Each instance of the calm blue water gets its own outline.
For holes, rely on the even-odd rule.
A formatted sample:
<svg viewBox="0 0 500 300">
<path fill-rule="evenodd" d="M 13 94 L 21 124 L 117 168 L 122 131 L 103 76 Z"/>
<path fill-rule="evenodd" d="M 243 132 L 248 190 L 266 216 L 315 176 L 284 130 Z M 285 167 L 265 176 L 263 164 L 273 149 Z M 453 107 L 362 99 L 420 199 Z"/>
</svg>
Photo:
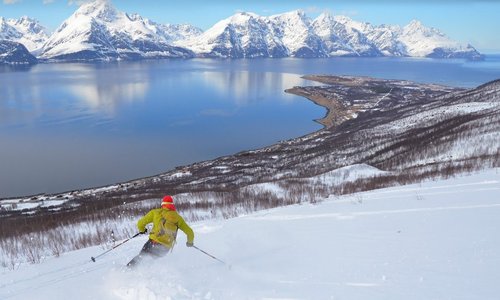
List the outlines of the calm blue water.
<svg viewBox="0 0 500 300">
<path fill-rule="evenodd" d="M 160 173 L 174 167 L 275 143 L 280 140 L 301 136 L 322 128 L 312 120 L 323 117 L 325 110 L 300 97 L 285 94 L 282 90 L 298 85 L 315 84 L 299 78 L 305 74 L 332 74 L 359 75 L 437 83 L 465 87 L 472 87 L 500 77 L 500 56 L 490 56 L 483 62 L 468 62 L 461 60 L 445 60 L 382 58 L 214 60 L 171 60 L 101 64 L 44 64 L 22 69 L 0 68 L 0 197 L 59 192 L 73 189 L 100 186 Z"/>
</svg>

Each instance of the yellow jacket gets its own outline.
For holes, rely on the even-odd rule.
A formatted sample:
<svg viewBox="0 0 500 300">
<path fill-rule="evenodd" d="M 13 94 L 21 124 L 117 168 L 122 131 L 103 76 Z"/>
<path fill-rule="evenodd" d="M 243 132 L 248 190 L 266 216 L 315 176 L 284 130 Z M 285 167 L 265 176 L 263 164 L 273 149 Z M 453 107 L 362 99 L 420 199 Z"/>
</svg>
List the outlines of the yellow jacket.
<svg viewBox="0 0 500 300">
<path fill-rule="evenodd" d="M 140 232 L 144 231 L 148 223 L 153 223 L 153 227 L 149 235 L 150 239 L 162 244 L 168 248 L 172 248 L 175 242 L 177 234 L 177 230 L 180 229 L 186 234 L 188 242 L 192 243 L 194 239 L 194 233 L 181 216 L 174 210 L 163 208 L 156 209 L 153 209 L 138 221 L 137 226 Z"/>
</svg>

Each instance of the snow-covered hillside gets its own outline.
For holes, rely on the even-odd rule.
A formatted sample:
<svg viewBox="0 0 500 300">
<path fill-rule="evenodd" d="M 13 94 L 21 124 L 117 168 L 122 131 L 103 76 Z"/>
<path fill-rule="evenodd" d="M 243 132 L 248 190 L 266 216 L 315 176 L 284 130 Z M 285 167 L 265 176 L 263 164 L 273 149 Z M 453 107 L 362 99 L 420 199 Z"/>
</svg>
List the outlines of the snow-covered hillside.
<svg viewBox="0 0 500 300">
<path fill-rule="evenodd" d="M 320 37 L 315 34 L 312 28 L 310 20 L 303 11 L 298 10 L 278 15 L 271 16 L 267 19 L 271 22 L 273 35 L 284 42 L 283 43 L 287 48 L 290 56 L 297 57 L 326 57 L 327 55 L 324 48 L 324 44 Z"/>
<path fill-rule="evenodd" d="M 401 56 L 447 58 L 452 57 L 460 57 L 480 60 L 481 56 L 471 45 L 463 45 L 449 38 L 437 29 L 424 27 L 419 21 L 413 21 L 403 28 L 396 26 L 386 25 L 374 26 L 369 23 L 357 22 L 345 16 L 333 16 L 325 12 L 312 21 L 301 9 L 281 14 L 265 17 L 253 13 L 241 12 L 219 22 L 199 36 L 177 41 L 176 45 L 190 49 L 199 56 L 208 57 L 279 57 L 287 56 L 296 57 L 372 56 Z"/>
<path fill-rule="evenodd" d="M 322 39 L 325 44 L 326 49 L 329 56 L 380 56 L 382 55 L 375 45 L 367 39 L 367 37 L 358 30 L 350 27 L 340 21 L 346 18 L 341 16 L 334 17 L 327 13 L 323 13 L 312 22 L 312 26 L 315 33 Z M 392 53 L 386 53 L 391 57 Z"/>
<path fill-rule="evenodd" d="M 36 57 L 33 56 L 24 45 L 16 42 L 4 40 L 0 40 L 0 64 L 18 64 L 27 65 L 36 63 L 37 61 Z"/>
<path fill-rule="evenodd" d="M 29 51 L 36 55 L 38 53 L 45 42 L 49 37 L 47 29 L 41 25 L 38 21 L 25 16 L 19 19 L 6 19 L 0 16 L 0 40 L 6 40 L 23 44 Z"/>
<path fill-rule="evenodd" d="M 325 12 L 312 21 L 301 9 L 271 16 L 262 16 L 249 12 L 240 12 L 220 21 L 204 32 L 200 29 L 188 24 L 178 25 L 160 24 L 136 14 L 130 14 L 117 10 L 109 0 L 96 0 L 83 3 L 49 38 L 44 28 L 36 21 L 25 17 L 18 20 L 6 20 L 0 17 L 0 39 L 22 43 L 34 54 L 44 59 L 57 60 L 77 60 L 82 61 L 182 57 L 221 57 L 228 58 L 281 57 L 396 56 L 482 59 L 481 54 L 470 45 L 464 45 L 451 39 L 437 29 L 425 27 L 422 23 L 416 20 L 403 27 L 395 25 L 382 25 L 376 26 L 369 23 L 355 21 L 345 16 L 333 16 Z"/>
<path fill-rule="evenodd" d="M 198 56 L 217 57 L 230 57 L 234 58 L 243 57 L 285 57 L 289 55 L 287 49 L 281 40 L 277 39 L 273 34 L 271 25 L 266 18 L 257 15 L 252 13 L 239 13 L 220 21 L 201 35 L 177 41 L 177 45 L 188 48 L 195 52 Z"/>
<path fill-rule="evenodd" d="M 143 18 L 137 14 L 129 15 L 116 9 L 109 1 L 96 1 L 84 4 L 60 26 L 44 45 L 41 57 L 49 59 L 80 60 L 104 60 L 175 57 L 192 57 L 193 53 L 187 49 L 171 46 L 169 42 L 178 38 L 168 33 L 169 28 Z M 185 34 L 197 31 L 179 27 Z"/>
<path fill-rule="evenodd" d="M 195 245 L 224 261 L 225 265 L 192 248 L 186 248 L 184 235 L 180 234 L 178 244 L 169 255 L 156 261 L 149 261 L 135 271 L 127 271 L 122 267 L 140 250 L 147 237 L 136 238 L 92 262 L 89 258 L 105 251 L 99 246 L 64 254 L 58 258 L 48 258 L 40 265 L 22 265 L 15 271 L 2 270 L 0 274 L 0 299 L 11 299 L 205 299 L 427 299 L 476 299 L 489 300 L 498 299 L 500 288 L 497 283 L 500 272 L 499 246 L 500 178 L 499 169 L 491 169 L 474 175 L 442 181 L 431 181 L 416 185 L 403 186 L 326 199 L 318 204 L 304 204 L 268 210 L 228 220 L 207 221 L 191 224 L 196 234 Z"/>
</svg>

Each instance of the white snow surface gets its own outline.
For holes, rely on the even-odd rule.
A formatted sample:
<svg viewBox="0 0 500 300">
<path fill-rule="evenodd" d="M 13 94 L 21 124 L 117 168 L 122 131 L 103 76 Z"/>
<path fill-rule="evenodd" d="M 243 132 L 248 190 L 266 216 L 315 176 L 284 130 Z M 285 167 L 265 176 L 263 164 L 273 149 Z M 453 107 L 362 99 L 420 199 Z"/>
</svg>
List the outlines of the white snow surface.
<svg viewBox="0 0 500 300">
<path fill-rule="evenodd" d="M 373 177 L 390 173 L 368 165 L 366 164 L 355 164 L 327 172 L 320 175 L 305 179 L 312 184 L 318 183 L 325 184 L 338 184 L 342 183 L 353 182 L 359 179 Z M 272 182 L 249 185 L 247 189 L 260 191 L 261 192 L 269 192 L 280 197 L 285 197 L 288 191 L 284 188 L 280 187 L 280 181 Z"/>
<path fill-rule="evenodd" d="M 365 22 L 359 22 L 342 15 L 334 16 L 325 12 L 312 21 L 301 9 L 267 17 L 248 12 L 239 12 L 217 23 L 205 32 L 189 24 L 176 25 L 168 24 L 160 24 L 136 14 L 129 14 L 118 10 L 107 0 L 94 1 L 82 1 L 81 6 L 49 37 L 46 29 L 35 20 L 23 16 L 18 20 L 0 18 L 0 38 L 24 44 L 30 52 L 42 58 L 56 58 L 81 53 L 84 59 L 84 53 L 104 59 L 114 59 L 118 56 L 147 57 L 163 56 L 174 57 L 190 57 L 182 51 L 169 49 L 166 45 L 174 45 L 189 49 L 200 56 L 217 57 L 330 57 L 342 55 L 355 56 L 411 56 L 462 57 L 479 58 L 480 54 L 470 45 L 462 44 L 451 39 L 437 29 L 424 26 L 420 21 L 415 20 L 403 27 L 395 25 L 375 25 Z"/>
<path fill-rule="evenodd" d="M 396 25 L 373 25 L 369 23 L 355 21 L 345 16 L 334 16 L 325 12 L 312 21 L 301 9 L 289 12 L 267 17 L 258 15 L 254 13 L 240 12 L 217 23 L 201 35 L 194 35 L 189 38 L 176 40 L 176 45 L 188 48 L 198 54 L 226 56 L 230 54 L 219 53 L 221 49 L 232 50 L 235 57 L 238 53 L 246 57 L 266 55 L 296 56 L 300 50 L 309 49 L 316 56 L 338 56 L 347 55 L 370 56 L 399 56 L 424 57 L 432 54 L 435 49 L 441 49 L 447 53 L 442 55 L 451 56 L 455 53 L 468 53 L 472 57 L 477 54 L 476 50 L 470 46 L 454 41 L 435 28 L 428 28 L 416 19 L 404 27 Z M 261 50 L 254 53 L 246 53 L 251 47 Z"/>
<path fill-rule="evenodd" d="M 491 169 L 468 176 L 384 189 L 327 199 L 315 205 L 307 204 L 278 208 L 232 219 L 208 221 L 191 224 L 195 232 L 195 245 L 224 261 L 225 265 L 192 248 L 184 247 L 185 237 L 181 232 L 176 248 L 165 257 L 154 261 L 148 261 L 134 270 L 126 270 L 122 267 L 138 252 L 146 240 L 144 236 L 134 239 L 92 262 L 90 258 L 106 250 L 98 246 L 64 254 L 58 258 L 48 258 L 39 265 L 24 265 L 13 271 L 0 268 L 0 299 L 219 299 L 427 299 L 498 299 L 500 292 L 498 281 L 500 274 L 500 236 L 497 231 L 500 226 L 500 169 Z"/>
<path fill-rule="evenodd" d="M 37 54 L 47 39 L 49 38 L 47 29 L 41 25 L 38 21 L 25 16 L 18 19 L 6 19 L 0 16 L 0 40 L 7 40 L 17 42 L 23 44 L 31 53 Z"/>
<path fill-rule="evenodd" d="M 405 44 L 409 55 L 411 56 L 422 57 L 432 53 L 434 49 L 440 47 L 440 48 L 462 50 L 464 48 L 457 42 L 452 40 L 436 29 L 434 28 L 426 28 L 420 21 L 414 20 L 404 27 L 399 40 Z"/>
<path fill-rule="evenodd" d="M 114 53 L 131 52 L 138 53 L 142 51 L 132 44 L 135 40 L 158 45 L 175 41 L 176 39 L 189 37 L 200 34 L 197 28 L 187 25 L 158 24 L 137 14 L 130 15 L 117 9 L 108 1 L 92 1 L 84 4 L 74 13 L 53 33 L 44 46 L 42 57 L 47 58 L 84 51 L 90 51 Z M 153 55 L 158 53 L 151 51 Z"/>
</svg>

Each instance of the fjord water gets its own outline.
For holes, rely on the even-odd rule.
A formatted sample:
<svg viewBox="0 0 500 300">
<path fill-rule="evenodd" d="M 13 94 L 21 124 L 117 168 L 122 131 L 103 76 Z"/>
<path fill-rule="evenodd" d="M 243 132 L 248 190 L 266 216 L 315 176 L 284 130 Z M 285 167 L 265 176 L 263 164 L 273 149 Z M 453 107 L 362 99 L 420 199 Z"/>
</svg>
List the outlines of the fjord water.
<svg viewBox="0 0 500 300">
<path fill-rule="evenodd" d="M 96 64 L 76 64 L 72 63 L 46 64 L 20 68 L 0 67 L 0 198 L 41 193 L 51 193 L 110 184 L 160 173 L 182 165 L 269 145 L 281 140 L 300 136 L 322 128 L 313 120 L 323 117 L 325 110 L 302 98 L 284 93 L 285 89 L 295 86 L 316 84 L 299 78 L 305 74 L 327 74 L 369 76 L 393 79 L 402 79 L 464 87 L 472 87 L 500 77 L 500 57 L 488 56 L 484 62 L 469 62 L 462 60 L 445 60 L 390 58 L 287 59 L 221 60 L 204 59 L 127 62 Z"/>
</svg>

